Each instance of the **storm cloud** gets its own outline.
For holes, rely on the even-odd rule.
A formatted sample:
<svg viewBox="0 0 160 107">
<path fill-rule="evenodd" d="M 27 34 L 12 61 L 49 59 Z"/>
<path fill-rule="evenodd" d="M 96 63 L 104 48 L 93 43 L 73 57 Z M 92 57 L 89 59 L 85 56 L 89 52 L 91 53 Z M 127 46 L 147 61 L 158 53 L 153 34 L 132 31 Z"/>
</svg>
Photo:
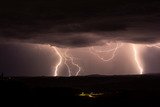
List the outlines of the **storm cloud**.
<svg viewBox="0 0 160 107">
<path fill-rule="evenodd" d="M 101 44 L 103 40 L 112 41 L 120 41 L 138 43 L 154 43 L 160 41 L 160 7 L 159 8 L 160 2 L 158 1 L 135 1 L 125 0 L 121 1 L 115 0 L 89 0 L 83 1 L 65 0 L 43 1 L 44 0 L 36 1 L 24 1 L 26 0 L 18 1 L 5 1 L 0 4 L 0 38 L 1 42 L 16 41 L 23 42 L 36 43 L 49 44 L 59 46 L 82 47 Z"/>
</svg>

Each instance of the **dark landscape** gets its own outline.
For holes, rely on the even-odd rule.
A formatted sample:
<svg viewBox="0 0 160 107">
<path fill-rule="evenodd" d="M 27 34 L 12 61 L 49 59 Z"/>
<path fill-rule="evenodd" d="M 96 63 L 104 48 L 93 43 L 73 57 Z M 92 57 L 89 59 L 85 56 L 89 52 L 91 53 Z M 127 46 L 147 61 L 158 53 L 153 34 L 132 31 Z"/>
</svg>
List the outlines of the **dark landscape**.
<svg viewBox="0 0 160 107">
<path fill-rule="evenodd" d="M 8 105 L 21 105 L 22 102 L 24 106 L 25 105 L 42 105 L 47 106 L 45 105 L 62 106 L 62 105 L 69 106 L 82 106 L 80 107 L 96 106 L 142 106 L 144 105 L 154 107 L 152 106 L 159 105 L 160 89 L 160 75 L 140 75 L 112 76 L 92 75 L 88 76 L 70 77 L 1 77 L 0 83 L 1 91 L 1 98 L 3 98 L 3 104 Z M 83 97 L 82 92 L 84 95 Z M 91 96 L 88 95 L 91 94 Z"/>
</svg>

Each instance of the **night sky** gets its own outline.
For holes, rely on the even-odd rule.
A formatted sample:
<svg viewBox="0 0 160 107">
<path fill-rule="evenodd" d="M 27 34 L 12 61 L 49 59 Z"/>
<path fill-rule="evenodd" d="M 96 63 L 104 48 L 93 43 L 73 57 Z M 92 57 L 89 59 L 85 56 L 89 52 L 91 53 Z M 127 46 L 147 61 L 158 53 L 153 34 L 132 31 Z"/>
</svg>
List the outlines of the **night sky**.
<svg viewBox="0 0 160 107">
<path fill-rule="evenodd" d="M 60 59 L 60 58 L 56 52 L 56 48 L 63 58 L 61 64 L 58 68 L 58 76 L 69 76 L 69 67 L 71 71 L 71 75 L 75 76 L 78 70 L 78 65 L 81 69 L 78 75 L 88 75 L 92 74 L 113 75 L 140 74 L 140 68 L 143 68 L 143 74 L 150 73 L 160 73 L 160 33 L 160 0 L 132 0 L 79 0 L 55 0 L 51 1 L 43 0 L 11 0 L 13 1 L 6 0 L 0 3 L 0 72 L 8 76 L 54 76 L 56 67 Z M 107 59 L 113 58 L 108 61 L 103 61 L 101 58 Z M 97 51 L 106 51 L 99 53 Z M 95 55 L 98 53 L 99 57 Z"/>
</svg>

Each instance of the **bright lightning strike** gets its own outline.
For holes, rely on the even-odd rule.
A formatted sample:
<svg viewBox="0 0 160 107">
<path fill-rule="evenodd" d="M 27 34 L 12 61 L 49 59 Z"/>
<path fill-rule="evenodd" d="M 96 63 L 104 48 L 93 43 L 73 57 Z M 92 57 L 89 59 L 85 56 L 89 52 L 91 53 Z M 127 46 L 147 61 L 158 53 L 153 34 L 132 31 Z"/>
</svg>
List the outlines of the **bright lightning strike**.
<svg viewBox="0 0 160 107">
<path fill-rule="evenodd" d="M 152 48 L 150 47 L 160 48 L 160 43 L 156 43 L 158 44 L 147 45 L 145 46 Z"/>
<path fill-rule="evenodd" d="M 57 55 L 59 59 L 58 60 L 57 64 L 55 65 L 54 72 L 54 76 L 58 76 L 59 75 L 60 67 L 65 66 L 62 64 L 65 64 L 69 76 L 72 76 L 74 72 L 75 77 L 76 76 L 78 76 L 82 69 L 79 65 L 79 64 L 76 63 L 73 56 L 69 54 L 68 53 L 69 50 L 68 49 L 64 50 L 60 50 L 60 49 L 54 46 L 50 46 L 53 48 Z M 121 43 L 116 43 L 112 45 L 111 43 L 106 43 L 104 46 L 104 47 L 97 48 L 92 46 L 92 47 L 89 48 L 89 50 L 90 52 L 101 60 L 105 62 L 107 62 L 113 60 L 115 57 L 118 49 L 119 49 L 124 45 Z M 133 51 L 133 60 L 134 60 L 139 72 L 139 74 L 143 74 L 144 70 L 139 54 L 138 49 L 138 45 L 134 44 L 131 44 Z M 160 43 L 156 43 L 158 44 L 147 44 L 143 46 L 143 45 L 141 46 L 151 48 L 156 48 L 160 49 Z M 106 59 L 104 55 L 107 55 L 107 57 Z"/>
<path fill-rule="evenodd" d="M 116 43 L 116 47 L 114 48 L 113 48 L 106 50 L 98 50 L 94 49 L 94 47 L 89 48 L 90 52 L 96 56 L 103 61 L 107 62 L 113 59 L 114 58 L 117 51 L 122 45 L 123 47 L 123 44 L 120 44 Z M 140 63 L 140 59 L 138 57 L 137 49 L 135 45 L 133 45 L 134 55 L 134 59 L 138 67 L 140 74 L 143 74 L 143 69 Z M 106 59 L 105 59 L 98 53 L 107 53 L 105 54 L 109 53 L 112 52 L 112 56 L 110 58 Z M 106 46 L 109 46 L 111 44 L 106 43 Z M 157 45 L 153 45 L 157 47 L 159 46 Z"/>
<path fill-rule="evenodd" d="M 61 65 L 62 67 L 63 62 L 66 66 L 68 71 L 69 76 L 72 76 L 71 73 L 72 72 L 71 69 L 70 65 L 66 62 L 70 61 L 73 66 L 74 64 L 75 68 L 76 66 L 78 70 L 76 72 L 75 76 L 78 76 L 79 72 L 80 74 L 81 68 L 78 64 L 75 63 L 73 57 L 72 57 L 67 54 L 68 50 L 68 48 L 65 52 L 59 51 L 59 49 L 57 47 L 53 46 L 52 47 L 58 56 L 59 58 L 58 62 L 55 67 L 54 74 L 54 76 L 58 76 L 59 74 L 59 69 Z"/>
<path fill-rule="evenodd" d="M 137 49 L 135 44 L 133 44 L 134 55 L 136 63 L 139 69 L 140 74 L 143 74 L 143 68 L 140 62 L 140 58 L 139 60 L 138 55 Z M 159 48 L 160 50 L 160 43 L 156 43 L 158 44 L 153 44 L 147 45 L 149 44 L 145 45 L 144 46 L 151 48 Z"/>
<path fill-rule="evenodd" d="M 133 44 L 134 57 L 136 63 L 139 69 L 140 74 L 143 74 L 143 69 L 140 63 L 140 59 L 138 57 L 137 49 L 135 45 Z"/>
<path fill-rule="evenodd" d="M 68 58 L 64 57 L 65 61 L 65 64 L 68 70 L 69 76 L 71 76 L 71 70 L 68 64 L 67 63 L 67 59 Z"/>
<path fill-rule="evenodd" d="M 54 76 L 58 76 L 59 68 L 62 63 L 63 58 L 62 57 L 60 53 L 56 47 L 52 46 L 52 47 L 55 51 L 59 58 L 59 60 L 55 68 L 54 75 Z"/>
<path fill-rule="evenodd" d="M 121 44 L 116 43 L 116 47 L 106 50 L 98 50 L 94 49 L 94 47 L 89 48 L 89 50 L 92 54 L 96 56 L 103 61 L 107 62 L 113 59 L 114 58 L 116 53 L 118 49 L 119 48 L 123 45 Z M 110 51 L 112 55 L 110 55 L 112 56 L 107 59 L 103 58 L 100 54 L 101 53 L 106 53 L 104 54 L 110 53 Z M 112 44 L 106 43 L 106 47 L 111 45 Z"/>
<path fill-rule="evenodd" d="M 71 61 L 72 65 L 76 66 L 78 69 L 77 73 L 76 71 L 76 76 L 78 76 L 79 72 L 80 74 L 81 68 L 78 64 L 77 64 L 74 62 L 73 57 L 72 57 L 67 54 L 68 50 L 68 48 L 65 52 L 65 60 L 67 58 Z M 69 65 L 66 63 L 65 63 L 67 67 L 69 72 L 71 72 Z M 71 75 L 71 74 L 70 73 L 70 75 Z"/>
</svg>

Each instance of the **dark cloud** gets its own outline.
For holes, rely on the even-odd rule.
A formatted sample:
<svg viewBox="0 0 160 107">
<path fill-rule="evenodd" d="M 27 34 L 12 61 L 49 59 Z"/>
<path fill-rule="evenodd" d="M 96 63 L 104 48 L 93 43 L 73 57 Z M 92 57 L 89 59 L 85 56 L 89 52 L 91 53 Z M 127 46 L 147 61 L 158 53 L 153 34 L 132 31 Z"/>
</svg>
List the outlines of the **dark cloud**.
<svg viewBox="0 0 160 107">
<path fill-rule="evenodd" d="M 134 0 L 136 1 L 125 0 L 121 1 L 115 0 L 91 0 L 79 1 L 69 0 L 39 1 L 24 1 L 26 0 L 18 1 L 15 0 L 11 2 L 9 1 L 2 2 L 0 5 L 0 39 L 3 41 L 15 40 L 25 42 L 43 43 L 48 44 L 53 44 L 59 46 L 86 46 L 99 44 L 99 42 L 105 39 L 110 41 L 116 40 L 129 42 L 144 43 L 151 43 L 156 42 L 160 40 L 160 13 L 160 2 L 152 0 L 153 1 L 142 1 Z"/>
</svg>

